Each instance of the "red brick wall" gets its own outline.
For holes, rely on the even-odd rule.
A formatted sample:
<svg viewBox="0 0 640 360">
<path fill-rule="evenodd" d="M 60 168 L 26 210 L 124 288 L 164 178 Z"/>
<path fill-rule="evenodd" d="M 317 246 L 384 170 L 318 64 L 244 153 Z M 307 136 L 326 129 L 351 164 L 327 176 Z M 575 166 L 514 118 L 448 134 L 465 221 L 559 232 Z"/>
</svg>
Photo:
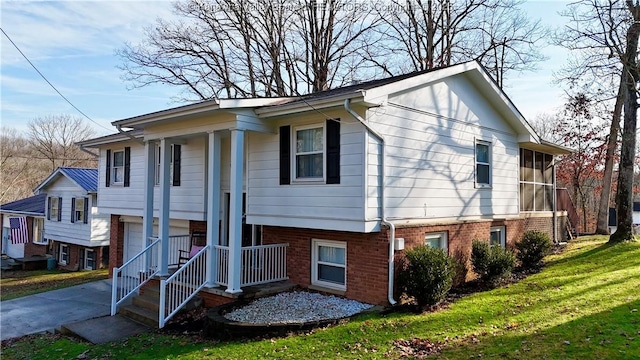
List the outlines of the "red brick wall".
<svg viewBox="0 0 640 360">
<path fill-rule="evenodd" d="M 103 260 L 103 247 L 94 247 L 90 248 L 73 244 L 69 244 L 65 243 L 55 242 L 54 249 L 54 256 L 58 262 L 58 268 L 66 270 L 76 271 L 84 269 L 84 263 L 81 263 L 81 259 L 84 259 L 84 253 L 85 249 L 90 249 L 95 252 L 96 260 L 96 269 L 102 268 Z M 62 243 L 68 246 L 69 257 L 66 265 L 59 264 L 60 258 L 60 247 Z"/>
<path fill-rule="evenodd" d="M 123 263 L 124 235 L 124 223 L 120 221 L 120 216 L 111 214 L 110 223 L 110 236 L 109 259 L 109 276 L 113 276 L 113 268 L 121 266 Z"/>
<path fill-rule="evenodd" d="M 348 298 L 375 304 L 387 304 L 388 254 L 388 230 L 384 228 L 381 232 L 369 234 L 294 228 L 263 226 L 263 244 L 290 243 L 287 252 L 287 268 L 290 281 L 304 287 L 311 286 L 311 247 L 312 239 L 343 241 L 347 242 L 347 290 L 344 295 Z M 405 238 L 405 250 L 423 244 L 425 233 L 446 231 L 448 235 L 448 253 L 452 256 L 459 252 L 469 257 L 473 240 L 482 240 L 489 241 L 491 226 L 505 226 L 507 247 L 512 247 L 515 242 L 519 240 L 524 231 L 536 229 L 552 234 L 552 217 L 530 217 L 515 220 L 481 221 L 442 225 L 400 227 L 396 229 L 396 238 Z M 401 256 L 402 251 L 395 253 L 396 261 Z M 470 270 L 467 279 L 474 277 Z M 565 218 L 559 218 L 560 226 Z"/>
<path fill-rule="evenodd" d="M 29 243 L 24 243 L 24 257 L 39 256 L 45 256 L 47 253 L 48 247 L 47 245 L 33 244 L 33 229 L 34 217 L 27 217 L 27 225 L 29 237 Z"/>
<path fill-rule="evenodd" d="M 294 228 L 274 227 L 264 226 L 263 231 L 263 244 L 290 243 L 287 252 L 287 265 L 290 281 L 304 287 L 311 285 L 311 246 L 312 239 L 343 241 L 347 243 L 347 290 L 344 295 L 348 298 L 376 304 L 387 304 L 388 243 L 386 231 L 369 234 Z"/>
</svg>

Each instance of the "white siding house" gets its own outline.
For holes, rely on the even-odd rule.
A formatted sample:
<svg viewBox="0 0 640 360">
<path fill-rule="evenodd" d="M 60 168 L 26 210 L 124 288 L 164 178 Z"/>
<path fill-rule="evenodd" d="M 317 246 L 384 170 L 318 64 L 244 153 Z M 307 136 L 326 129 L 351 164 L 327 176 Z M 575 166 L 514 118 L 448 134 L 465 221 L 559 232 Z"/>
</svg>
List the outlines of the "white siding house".
<svg viewBox="0 0 640 360">
<path fill-rule="evenodd" d="M 53 248 L 60 267 L 71 269 L 98 269 L 107 262 L 110 238 L 109 217 L 99 212 L 97 205 L 97 169 L 61 167 L 57 169 L 34 190 L 40 194 L 46 194 L 45 215 L 45 227 L 44 236 Z"/>
<path fill-rule="evenodd" d="M 566 149 L 542 140 L 477 62 L 468 63 L 368 82 L 300 97 L 271 99 L 230 99 L 212 100 L 113 122 L 121 133 L 82 142 L 82 146 L 100 150 L 98 203 L 100 211 L 112 217 L 111 247 L 122 247 L 137 236 L 140 248 L 150 240 L 158 239 L 158 265 L 153 274 L 166 275 L 178 221 L 189 234 L 206 233 L 205 262 L 201 283 L 193 289 L 220 288 L 225 296 L 235 296 L 253 281 L 256 253 L 266 254 L 270 248 L 286 248 L 287 256 L 262 255 L 274 271 L 284 266 L 288 281 L 363 301 L 384 304 L 393 303 L 393 255 L 403 248 L 427 243 L 441 246 L 451 254 L 469 252 L 472 239 L 485 239 L 504 246 L 515 241 L 524 230 L 535 228 L 548 232 L 555 240 L 561 238 L 565 214 L 555 211 L 553 155 L 567 153 Z M 119 267 L 130 254 L 110 257 L 111 267 Z M 116 152 L 124 154 L 124 161 L 114 158 Z M 257 282 L 283 280 L 278 276 Z"/>
</svg>

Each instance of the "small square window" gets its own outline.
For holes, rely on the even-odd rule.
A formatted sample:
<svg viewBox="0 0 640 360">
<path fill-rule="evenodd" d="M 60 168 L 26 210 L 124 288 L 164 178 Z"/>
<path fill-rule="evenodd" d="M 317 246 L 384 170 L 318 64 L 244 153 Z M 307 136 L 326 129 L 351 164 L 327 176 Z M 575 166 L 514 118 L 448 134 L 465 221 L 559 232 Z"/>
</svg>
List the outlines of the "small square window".
<svg viewBox="0 0 640 360">
<path fill-rule="evenodd" d="M 498 226 L 494 227 L 491 227 L 490 232 L 490 245 L 493 246 L 498 246 L 505 247 L 506 245 L 506 231 L 505 226 Z"/>
<path fill-rule="evenodd" d="M 425 236 L 425 245 L 435 248 L 443 249 L 447 254 L 448 250 L 447 232 L 436 232 L 434 233 L 427 233 Z"/>
<path fill-rule="evenodd" d="M 312 255 L 312 284 L 338 290 L 346 290 L 346 243 L 337 241 L 317 240 L 313 240 Z"/>
</svg>

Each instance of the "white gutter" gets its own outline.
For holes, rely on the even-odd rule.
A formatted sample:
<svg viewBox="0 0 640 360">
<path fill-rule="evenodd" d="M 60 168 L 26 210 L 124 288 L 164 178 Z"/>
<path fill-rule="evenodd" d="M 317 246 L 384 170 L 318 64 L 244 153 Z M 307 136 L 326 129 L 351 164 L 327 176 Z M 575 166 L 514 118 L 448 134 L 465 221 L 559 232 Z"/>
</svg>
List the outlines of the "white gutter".
<svg viewBox="0 0 640 360">
<path fill-rule="evenodd" d="M 369 126 L 363 118 L 352 109 L 350 107 L 350 99 L 344 99 L 344 106 L 345 110 L 361 123 L 369 132 L 380 141 L 382 146 L 381 169 L 382 184 L 381 185 L 381 222 L 385 223 L 389 228 L 390 233 L 389 246 L 389 258 L 388 262 L 389 266 L 388 271 L 388 300 L 391 305 L 395 305 L 397 303 L 393 296 L 394 274 L 395 230 L 395 225 L 386 219 L 385 214 L 385 140 L 381 135 Z"/>
</svg>

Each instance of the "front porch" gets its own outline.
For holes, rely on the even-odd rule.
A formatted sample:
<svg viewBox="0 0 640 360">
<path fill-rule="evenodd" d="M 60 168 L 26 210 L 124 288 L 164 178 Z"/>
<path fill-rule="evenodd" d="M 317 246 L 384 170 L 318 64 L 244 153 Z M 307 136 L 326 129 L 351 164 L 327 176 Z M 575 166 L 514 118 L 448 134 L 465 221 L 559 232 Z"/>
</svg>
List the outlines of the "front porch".
<svg viewBox="0 0 640 360">
<path fill-rule="evenodd" d="M 162 252 L 162 239 L 157 237 L 149 237 L 147 247 L 120 267 L 114 269 L 113 275 L 112 302 L 111 314 L 116 315 L 119 306 L 131 298 L 137 296 L 141 289 L 150 281 L 159 281 L 157 316 L 159 327 L 163 327 L 166 322 L 189 301 L 200 292 L 230 299 L 255 296 L 256 293 L 271 293 L 276 289 L 289 289 L 291 284 L 282 284 L 288 279 L 286 264 L 286 250 L 289 244 L 276 244 L 241 247 L 240 261 L 241 271 L 236 275 L 243 291 L 229 292 L 228 288 L 230 273 L 230 247 L 220 245 L 211 246 L 207 244 L 197 252 L 183 265 L 179 264 L 179 255 L 181 251 L 189 253 L 192 246 L 191 234 L 190 235 L 169 236 L 167 241 L 169 250 L 166 254 L 166 260 L 170 274 L 161 274 Z M 251 294 L 243 294 L 247 290 Z"/>
</svg>

